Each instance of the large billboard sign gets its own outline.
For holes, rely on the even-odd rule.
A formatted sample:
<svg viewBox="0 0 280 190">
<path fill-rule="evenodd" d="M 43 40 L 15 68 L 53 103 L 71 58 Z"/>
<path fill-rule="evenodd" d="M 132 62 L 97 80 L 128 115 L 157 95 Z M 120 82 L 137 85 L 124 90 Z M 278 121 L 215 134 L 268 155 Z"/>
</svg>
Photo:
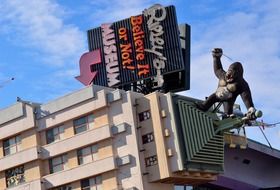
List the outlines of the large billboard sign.
<svg viewBox="0 0 280 190">
<path fill-rule="evenodd" d="M 186 69 L 189 69 L 189 50 L 186 52 L 182 51 L 182 46 L 180 40 L 180 34 L 176 16 L 175 7 L 173 6 L 164 7 L 158 4 L 144 10 L 143 14 L 135 16 L 119 21 L 112 23 L 106 23 L 97 28 L 92 29 L 88 31 L 89 52 L 82 55 L 80 61 L 80 65 L 81 75 L 76 78 L 85 85 L 94 84 L 98 85 L 125 89 L 129 86 L 134 85 L 136 86 L 143 85 L 147 88 L 153 89 L 166 88 L 169 92 L 170 88 L 164 83 L 171 78 L 181 77 L 181 80 L 186 80 L 186 76 L 180 76 L 185 74 Z M 184 86 L 179 88 L 189 89 L 189 82 L 184 82 Z M 189 42 L 189 36 L 183 35 L 188 38 Z M 178 71 L 181 73 L 179 77 Z"/>
</svg>

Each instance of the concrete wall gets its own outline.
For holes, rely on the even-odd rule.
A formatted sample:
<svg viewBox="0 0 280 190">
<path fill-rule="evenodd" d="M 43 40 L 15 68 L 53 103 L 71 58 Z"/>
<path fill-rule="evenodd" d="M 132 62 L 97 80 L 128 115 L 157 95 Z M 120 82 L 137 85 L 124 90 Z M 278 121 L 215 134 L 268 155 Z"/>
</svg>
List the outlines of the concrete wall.
<svg viewBox="0 0 280 190">
<path fill-rule="evenodd" d="M 24 164 L 25 172 L 26 182 L 29 182 L 35 180 L 39 178 L 40 175 L 41 177 L 40 163 L 38 159 L 37 161 L 35 161 Z"/>
<path fill-rule="evenodd" d="M 82 116 L 90 113 L 99 109 L 103 108 L 107 106 L 106 95 L 105 91 L 104 90 L 102 91 L 96 92 L 96 97 L 93 98 L 72 106 L 61 110 L 56 110 L 53 114 L 53 109 L 57 109 L 51 106 L 55 105 L 55 101 L 47 107 L 41 110 L 41 112 L 43 112 L 46 114 L 43 116 L 39 115 L 38 118 L 37 124 L 39 128 L 39 130 L 43 130 L 62 124 L 67 121 L 69 121 Z M 61 101 L 65 104 L 70 100 L 63 102 L 63 99 L 58 100 Z"/>
<path fill-rule="evenodd" d="M 148 182 L 148 181 L 152 181 L 160 179 L 160 169 L 158 165 L 158 164 L 153 166 L 147 167 L 146 168 L 145 159 L 146 158 L 156 155 L 158 156 L 157 153 L 156 142 L 154 141 L 146 144 L 142 144 L 142 136 L 149 133 L 153 132 L 154 134 L 154 129 L 152 120 L 154 119 L 154 115 L 151 114 L 151 118 L 140 122 L 139 118 L 138 117 L 139 113 L 141 113 L 145 111 L 150 111 L 151 113 L 151 104 L 152 104 L 150 99 L 146 97 L 142 97 L 144 98 L 137 99 L 137 114 L 138 126 L 142 128 L 139 129 L 140 142 L 141 146 L 140 150 L 145 150 L 141 152 L 142 156 L 142 172 L 150 175 L 144 175 L 145 183 L 146 186 Z"/>
<path fill-rule="evenodd" d="M 39 109 L 36 110 L 36 115 L 37 119 L 45 117 L 48 117 L 49 115 L 56 114 L 61 111 L 64 110 L 68 109 L 76 105 L 81 104 L 81 102 L 84 102 L 95 97 L 95 94 L 93 88 L 89 87 L 87 87 L 80 90 L 66 95 L 55 100 L 49 102 L 40 106 Z"/>
<path fill-rule="evenodd" d="M 117 171 L 113 171 L 104 173 L 101 175 L 102 179 L 102 186 L 104 190 L 109 189 L 116 189 L 118 188 L 117 177 Z"/>
<path fill-rule="evenodd" d="M 20 136 L 21 136 L 21 149 L 24 150 L 38 145 L 38 134 L 36 130 L 34 129 L 30 129 L 32 130 L 29 130 L 22 132 Z"/>
<path fill-rule="evenodd" d="M 6 187 L 6 183 L 5 172 L 3 171 L 1 172 L 0 173 L 0 189 L 5 189 Z"/>
<path fill-rule="evenodd" d="M 36 130 L 34 112 L 33 114 L 34 109 L 33 106 L 26 103 L 19 102 L 9 107 L 0 111 L 1 118 L 0 133 L 0 189 L 5 189 L 6 187 L 5 171 L 12 168 L 16 167 L 20 165 L 24 165 L 26 186 L 21 185 L 12 189 L 16 190 L 22 188 L 32 187 L 41 189 L 38 179 L 40 179 L 41 173 L 39 161 L 39 154 L 38 149 L 39 141 L 38 134 Z M 21 139 L 20 149 L 18 152 L 8 155 L 4 156 L 3 143 L 4 140 L 11 138 L 18 135 Z"/>
<path fill-rule="evenodd" d="M 136 118 L 135 99 L 137 97 L 144 96 L 139 94 L 130 92 L 119 92 L 118 90 L 114 92 L 116 97 L 110 102 L 109 115 L 109 124 L 112 126 L 116 126 L 121 125 L 125 123 L 126 129 L 122 132 L 118 134 L 115 134 L 113 138 L 114 152 L 115 157 L 119 158 L 130 155 L 130 159 L 128 163 L 120 166 L 116 172 L 118 179 L 119 188 L 129 189 L 134 187 L 138 189 L 143 189 L 142 173 L 139 167 L 140 163 L 139 156 L 139 152 L 137 131 Z M 121 93 L 121 95 L 118 94 Z"/>
<path fill-rule="evenodd" d="M 37 188 L 38 186 L 38 179 L 40 179 L 41 173 L 40 165 L 39 161 L 32 161 L 34 162 L 29 162 L 24 164 L 25 176 L 25 184 L 29 184 L 31 187 L 33 186 Z M 6 182 L 5 175 L 5 171 L 1 171 L 3 172 L 0 172 L 0 189 L 2 190 L 6 189 Z M 21 186 L 13 188 L 11 189 L 15 190 L 25 187 L 20 185 Z M 37 190 L 42 190 L 40 189 L 39 189 Z M 28 183 L 32 183 L 30 184 Z"/>
<path fill-rule="evenodd" d="M 224 177 L 256 186 L 256 187 L 263 188 L 280 187 L 280 160 L 274 157 L 266 155 L 262 153 L 252 149 L 239 149 L 225 148 L 225 172 Z M 268 148 L 265 149 L 269 150 Z"/>
<path fill-rule="evenodd" d="M 4 123 L 0 124 L 0 140 L 8 138 L 22 132 L 35 127 L 34 117 L 33 113 L 33 109 L 34 108 L 29 105 L 21 103 L 19 103 L 15 104 L 15 105 L 5 109 L 5 110 L 0 111 L 1 117 Z M 9 113 L 13 116 L 8 116 L 7 113 Z M 2 114 L 4 114 L 4 116 L 1 115 Z M 5 112 L 3 113 L 1 113 L 1 112 Z M 10 119 L 12 120 L 7 120 Z"/>
<path fill-rule="evenodd" d="M 140 146 L 142 150 L 140 157 L 141 161 L 141 166 L 143 174 L 143 185 L 144 189 L 167 190 L 175 189 L 174 188 L 173 184 L 154 183 L 160 180 L 166 178 L 171 177 L 172 173 L 169 167 L 168 151 L 166 141 L 169 137 L 165 135 L 166 124 L 165 121 L 165 117 L 162 111 L 164 109 L 162 105 L 159 97 L 160 93 L 153 93 L 148 95 L 143 98 L 137 99 L 137 118 L 139 113 L 149 110 L 151 114 L 151 118 L 140 122 L 138 117 L 138 126 L 141 126 L 141 129 L 139 131 L 141 139 L 140 141 L 141 145 Z M 157 155 L 158 164 L 152 166 L 146 167 L 145 162 L 145 158 L 155 155 Z M 142 144 L 142 136 L 146 134 L 153 132 L 154 136 L 154 141 L 146 144 Z"/>
<path fill-rule="evenodd" d="M 168 158 L 168 163 L 170 167 L 171 172 L 174 172 L 183 171 L 183 165 L 182 158 L 180 150 L 178 136 L 178 132 L 176 128 L 175 117 L 172 103 L 173 104 L 170 93 L 166 94 L 168 95 L 162 94 L 159 95 L 160 99 L 159 100 L 161 108 L 161 114 L 165 115 L 162 119 L 163 121 L 164 131 L 166 143 L 166 148 L 170 151 L 171 155 L 168 155 L 169 159 Z"/>
<path fill-rule="evenodd" d="M 1 114 L 0 121 L 0 125 L 2 125 L 6 123 L 16 119 L 24 116 L 25 115 L 24 112 L 24 104 L 20 102 L 17 102 L 17 103 L 7 108 L 3 109 L 0 110 L 0 116 Z"/>
</svg>

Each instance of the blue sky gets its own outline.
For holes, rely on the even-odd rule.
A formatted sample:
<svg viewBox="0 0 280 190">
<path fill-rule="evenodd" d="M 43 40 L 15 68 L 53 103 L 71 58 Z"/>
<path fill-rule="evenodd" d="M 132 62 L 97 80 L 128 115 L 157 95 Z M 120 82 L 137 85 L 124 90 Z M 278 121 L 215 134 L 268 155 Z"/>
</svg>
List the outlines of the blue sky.
<svg viewBox="0 0 280 190">
<path fill-rule="evenodd" d="M 186 95 L 202 99 L 212 93 L 217 88 L 217 82 L 212 69 L 211 48 L 220 47 L 224 49 L 224 53 L 236 61 L 242 62 L 245 71 L 244 75 L 250 86 L 256 108 L 264 111 L 263 121 L 271 123 L 280 121 L 280 103 L 279 99 L 280 91 L 280 77 L 279 73 L 280 67 L 280 14 L 279 10 L 280 1 L 276 0 L 265 1 L 261 0 L 230 0 L 226 1 L 218 0 L 159 1 L 145 0 L 132 0 L 128 1 L 120 0 L 105 1 L 101 0 L 86 0 L 82 1 L 68 0 L 0 0 L 0 83 L 6 84 L 0 87 L 0 109 L 8 106 L 16 102 L 16 97 L 35 102 L 45 103 L 60 96 L 83 87 L 74 77 L 79 75 L 78 61 L 80 57 L 87 49 L 86 30 L 97 27 L 103 23 L 112 22 L 138 14 L 156 2 L 165 5 L 175 5 L 179 23 L 188 23 L 191 27 L 191 90 L 180 93 Z M 280 127 L 265 129 L 265 132 L 273 147 L 280 149 Z M 266 144 L 265 140 L 258 128 L 248 128 L 247 135 L 251 138 Z M 222 61 L 226 70 L 232 61 L 224 57 Z M 15 80 L 8 83 L 4 82 L 14 76 Z M 244 106 L 240 98 L 236 102 Z"/>
</svg>

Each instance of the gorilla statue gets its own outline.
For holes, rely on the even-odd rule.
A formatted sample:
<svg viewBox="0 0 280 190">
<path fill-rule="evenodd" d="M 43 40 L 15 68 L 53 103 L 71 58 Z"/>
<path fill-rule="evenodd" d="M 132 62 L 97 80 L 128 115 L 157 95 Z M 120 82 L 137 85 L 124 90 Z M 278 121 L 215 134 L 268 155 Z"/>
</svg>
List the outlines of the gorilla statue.
<svg viewBox="0 0 280 190">
<path fill-rule="evenodd" d="M 238 95 L 240 95 L 245 105 L 248 110 L 247 116 L 254 117 L 255 110 L 251 95 L 250 89 L 248 84 L 243 77 L 243 68 L 241 62 L 235 62 L 230 65 L 228 71 L 224 71 L 221 63 L 221 59 L 220 59 L 223 54 L 222 48 L 214 48 L 212 51 L 214 70 L 216 76 L 219 80 L 217 91 L 212 94 L 203 102 L 196 102 L 197 108 L 203 111 L 207 111 L 214 103 L 219 102 L 223 102 L 224 107 L 224 111 L 227 117 L 233 114 L 233 106 L 236 99 Z M 250 118 L 253 119 L 255 118 Z"/>
</svg>

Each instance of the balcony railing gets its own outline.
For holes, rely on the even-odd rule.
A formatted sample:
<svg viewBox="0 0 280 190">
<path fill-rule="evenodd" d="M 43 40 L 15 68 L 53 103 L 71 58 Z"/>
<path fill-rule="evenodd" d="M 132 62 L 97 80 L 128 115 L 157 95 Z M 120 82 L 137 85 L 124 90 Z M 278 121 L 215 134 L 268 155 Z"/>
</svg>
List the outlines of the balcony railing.
<svg viewBox="0 0 280 190">
<path fill-rule="evenodd" d="M 46 145 L 41 148 L 41 158 L 44 159 L 58 155 L 69 151 L 77 149 L 81 147 L 95 143 L 108 138 L 112 137 L 109 124 L 105 126 L 101 127 L 83 132 L 84 133 L 77 134 L 74 136 L 57 142 Z"/>
<path fill-rule="evenodd" d="M 39 179 L 29 182 L 25 182 L 25 183 L 12 187 L 4 189 L 6 190 L 45 190 L 45 188 L 43 187 L 40 179 Z"/>
<path fill-rule="evenodd" d="M 62 171 L 52 174 L 45 176 L 42 180 L 46 189 L 59 186 L 65 184 L 75 181 L 79 180 L 96 175 L 114 170 L 117 168 L 116 165 L 114 157 L 109 157 L 104 159 L 78 166 L 78 167 Z"/>
<path fill-rule="evenodd" d="M 20 151 L 16 153 L 8 155 L 0 159 L 0 171 L 3 171 L 10 168 L 35 160 L 39 158 L 38 149 L 36 145 L 35 147 L 34 147 Z"/>
</svg>

